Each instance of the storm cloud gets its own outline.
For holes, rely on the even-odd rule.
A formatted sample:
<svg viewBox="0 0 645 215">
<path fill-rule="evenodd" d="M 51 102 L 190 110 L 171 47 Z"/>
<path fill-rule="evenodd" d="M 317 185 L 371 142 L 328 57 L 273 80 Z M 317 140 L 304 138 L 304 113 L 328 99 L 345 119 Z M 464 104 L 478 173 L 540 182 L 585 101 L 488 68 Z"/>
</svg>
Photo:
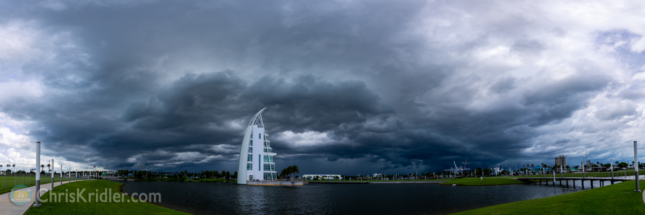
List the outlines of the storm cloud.
<svg viewBox="0 0 645 215">
<path fill-rule="evenodd" d="M 336 1 L 314 2 L 279 1 L 45 1 L 0 2 L 0 153 L 0 159 L 27 167 L 33 165 L 33 141 L 44 142 L 44 155 L 76 167 L 126 168 L 168 170 L 234 170 L 244 128 L 254 113 L 267 106 L 263 116 L 275 152 L 277 167 L 298 164 L 303 171 L 349 174 L 396 171 L 435 171 L 447 168 L 466 159 L 475 166 L 552 162 L 555 155 L 564 154 L 576 162 L 586 149 L 598 161 L 629 158 L 629 143 L 642 137 L 643 63 L 643 20 L 638 12 L 555 1 L 534 2 L 410 1 Z"/>
</svg>

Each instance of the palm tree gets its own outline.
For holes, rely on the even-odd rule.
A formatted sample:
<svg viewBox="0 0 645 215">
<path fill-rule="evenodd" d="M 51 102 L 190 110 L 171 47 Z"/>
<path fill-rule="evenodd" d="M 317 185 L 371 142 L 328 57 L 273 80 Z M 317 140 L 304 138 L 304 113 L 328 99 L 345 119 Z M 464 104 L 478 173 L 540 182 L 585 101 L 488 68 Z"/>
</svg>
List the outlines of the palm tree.
<svg viewBox="0 0 645 215">
<path fill-rule="evenodd" d="M 297 165 L 293 165 L 295 166 L 291 166 L 291 173 L 295 175 L 295 173 L 299 173 L 299 170 Z"/>
<path fill-rule="evenodd" d="M 288 175 L 288 167 L 284 169 L 283 169 L 280 174 L 281 178 L 287 177 L 285 176 Z"/>
</svg>

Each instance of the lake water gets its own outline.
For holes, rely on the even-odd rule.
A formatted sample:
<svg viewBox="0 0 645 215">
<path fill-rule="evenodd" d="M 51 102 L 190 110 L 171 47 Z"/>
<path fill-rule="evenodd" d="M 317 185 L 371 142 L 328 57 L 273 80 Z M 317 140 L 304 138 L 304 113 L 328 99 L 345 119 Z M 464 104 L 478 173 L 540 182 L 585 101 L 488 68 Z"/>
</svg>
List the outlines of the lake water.
<svg viewBox="0 0 645 215">
<path fill-rule="evenodd" d="M 123 192 L 130 193 L 147 193 L 156 192 L 161 193 L 162 202 L 156 204 L 173 209 L 195 214 L 445 214 L 494 205 L 518 201 L 552 196 L 581 190 L 580 181 L 576 181 L 577 188 L 566 188 L 557 186 L 533 185 L 470 186 L 448 186 L 436 184 L 310 184 L 298 187 L 249 186 L 229 183 L 148 182 L 126 182 L 123 188 Z M 591 188 L 587 180 L 585 188 Z M 593 187 L 600 187 L 597 182 Z"/>
</svg>

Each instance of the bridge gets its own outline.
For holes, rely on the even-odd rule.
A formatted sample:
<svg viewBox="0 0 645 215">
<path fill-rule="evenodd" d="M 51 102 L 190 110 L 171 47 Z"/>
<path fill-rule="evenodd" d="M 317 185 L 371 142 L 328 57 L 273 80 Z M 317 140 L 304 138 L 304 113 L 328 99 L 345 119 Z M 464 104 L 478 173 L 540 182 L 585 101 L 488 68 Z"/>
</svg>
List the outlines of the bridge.
<svg viewBox="0 0 645 215">
<path fill-rule="evenodd" d="M 584 190 L 584 181 L 589 181 L 592 189 L 594 188 L 593 182 L 596 181 L 600 182 L 600 186 L 604 186 L 604 183 L 609 182 L 614 185 L 614 182 L 635 181 L 635 178 L 632 176 L 607 177 L 559 177 L 529 177 L 523 178 L 519 177 L 514 179 L 542 185 L 543 181 L 548 186 L 550 181 L 554 187 L 557 181 L 561 187 L 564 180 L 566 187 L 569 187 L 569 182 L 570 180 L 575 188 L 575 181 L 580 181 Z M 645 176 L 641 176 L 638 180 L 645 180 Z"/>
</svg>

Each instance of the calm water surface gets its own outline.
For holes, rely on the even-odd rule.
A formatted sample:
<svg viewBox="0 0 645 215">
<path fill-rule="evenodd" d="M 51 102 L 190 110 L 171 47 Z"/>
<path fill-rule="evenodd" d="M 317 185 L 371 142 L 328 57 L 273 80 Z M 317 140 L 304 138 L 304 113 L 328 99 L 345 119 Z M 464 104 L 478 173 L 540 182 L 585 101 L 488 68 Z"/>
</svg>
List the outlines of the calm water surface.
<svg viewBox="0 0 645 215">
<path fill-rule="evenodd" d="M 159 205 L 170 208 L 195 214 L 445 214 L 499 204 L 558 195 L 581 190 L 579 181 L 576 181 L 577 188 L 566 188 L 557 186 L 523 185 L 479 186 L 472 187 L 462 186 L 449 186 L 434 184 L 311 184 L 299 187 L 248 186 L 226 183 L 148 182 L 126 182 L 123 188 L 123 192 L 132 193 L 145 193 L 156 192 L 161 193 L 162 201 Z M 585 183 L 588 190 L 589 184 Z M 599 188 L 599 183 L 594 186 Z"/>
</svg>

